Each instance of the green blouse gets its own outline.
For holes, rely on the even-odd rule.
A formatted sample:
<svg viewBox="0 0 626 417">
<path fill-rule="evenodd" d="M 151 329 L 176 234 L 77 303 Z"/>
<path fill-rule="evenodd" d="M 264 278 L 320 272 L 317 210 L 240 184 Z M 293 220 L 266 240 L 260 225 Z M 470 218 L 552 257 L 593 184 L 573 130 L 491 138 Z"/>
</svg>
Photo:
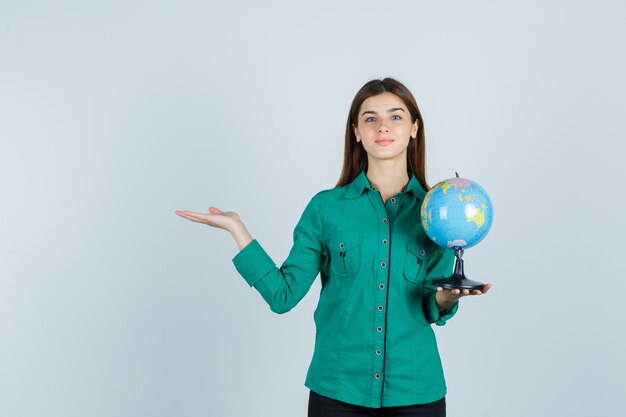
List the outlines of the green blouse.
<svg viewBox="0 0 626 417">
<path fill-rule="evenodd" d="M 314 314 L 316 333 L 314 353 L 304 385 L 319 394 L 345 402 L 367 407 L 399 406 L 432 402 L 441 398 L 447 393 L 442 366 L 431 324 L 442 325 L 457 312 L 458 302 L 440 313 L 435 301 L 436 287 L 426 281 L 451 274 L 454 262 L 454 250 L 438 247 L 425 234 L 420 223 L 420 206 L 426 193 L 412 173 L 405 189 L 384 203 L 379 192 L 372 187 L 364 170 L 350 184 L 319 192 L 310 200 L 294 230 L 293 245 L 287 258 L 279 269 L 256 239 L 245 247 L 232 259 L 235 267 L 248 284 L 255 287 L 274 312 L 285 313 L 294 307 L 306 294 L 319 273 L 322 279 L 319 302 Z"/>
</svg>

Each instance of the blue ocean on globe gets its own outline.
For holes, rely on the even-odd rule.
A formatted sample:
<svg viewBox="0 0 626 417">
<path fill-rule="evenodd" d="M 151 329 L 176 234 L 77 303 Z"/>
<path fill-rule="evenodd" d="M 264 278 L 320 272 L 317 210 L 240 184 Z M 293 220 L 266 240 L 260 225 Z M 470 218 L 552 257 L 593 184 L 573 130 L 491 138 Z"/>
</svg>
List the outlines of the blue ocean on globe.
<svg viewBox="0 0 626 417">
<path fill-rule="evenodd" d="M 488 195 L 480 185 L 472 181 L 458 177 L 442 181 L 433 186 L 426 195 L 422 204 L 420 216 L 422 225 L 428 237 L 438 245 L 448 248 L 467 249 L 479 243 L 487 234 L 491 227 L 493 216 L 492 204 Z"/>
</svg>

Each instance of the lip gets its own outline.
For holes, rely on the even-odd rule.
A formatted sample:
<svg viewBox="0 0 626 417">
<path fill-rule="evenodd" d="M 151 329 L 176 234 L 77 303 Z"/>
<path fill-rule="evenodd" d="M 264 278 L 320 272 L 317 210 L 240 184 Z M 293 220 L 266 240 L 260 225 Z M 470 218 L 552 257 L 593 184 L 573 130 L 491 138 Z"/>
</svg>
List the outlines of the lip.
<svg viewBox="0 0 626 417">
<path fill-rule="evenodd" d="M 385 146 L 393 142 L 395 140 L 386 138 L 382 138 L 374 142 L 378 144 L 378 145 Z"/>
</svg>

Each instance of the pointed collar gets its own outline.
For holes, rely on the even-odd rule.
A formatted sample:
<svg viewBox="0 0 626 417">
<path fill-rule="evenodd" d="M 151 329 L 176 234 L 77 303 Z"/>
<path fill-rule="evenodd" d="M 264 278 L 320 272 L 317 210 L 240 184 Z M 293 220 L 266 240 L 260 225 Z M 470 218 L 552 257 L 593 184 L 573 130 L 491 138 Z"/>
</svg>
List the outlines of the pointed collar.
<svg viewBox="0 0 626 417">
<path fill-rule="evenodd" d="M 362 170 L 354 180 L 349 184 L 347 186 L 346 198 L 355 198 L 361 195 L 365 189 L 376 190 L 371 185 L 366 175 L 365 170 Z M 409 172 L 408 174 L 410 179 L 404 192 L 412 192 L 417 197 L 423 199 L 426 194 L 426 192 L 421 186 L 414 174 Z"/>
</svg>

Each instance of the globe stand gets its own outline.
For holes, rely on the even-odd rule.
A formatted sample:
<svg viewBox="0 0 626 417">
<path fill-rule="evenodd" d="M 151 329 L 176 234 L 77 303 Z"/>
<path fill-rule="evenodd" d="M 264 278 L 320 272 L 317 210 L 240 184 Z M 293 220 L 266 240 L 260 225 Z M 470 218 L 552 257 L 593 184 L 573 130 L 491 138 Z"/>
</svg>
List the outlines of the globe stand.
<svg viewBox="0 0 626 417">
<path fill-rule="evenodd" d="M 450 277 L 434 280 L 432 282 L 433 284 L 446 289 L 475 290 L 483 290 L 484 284 L 467 278 L 464 273 L 464 269 L 462 257 L 464 252 L 463 249 L 455 248 L 455 254 L 456 258 L 455 267 L 453 273 Z"/>
</svg>

